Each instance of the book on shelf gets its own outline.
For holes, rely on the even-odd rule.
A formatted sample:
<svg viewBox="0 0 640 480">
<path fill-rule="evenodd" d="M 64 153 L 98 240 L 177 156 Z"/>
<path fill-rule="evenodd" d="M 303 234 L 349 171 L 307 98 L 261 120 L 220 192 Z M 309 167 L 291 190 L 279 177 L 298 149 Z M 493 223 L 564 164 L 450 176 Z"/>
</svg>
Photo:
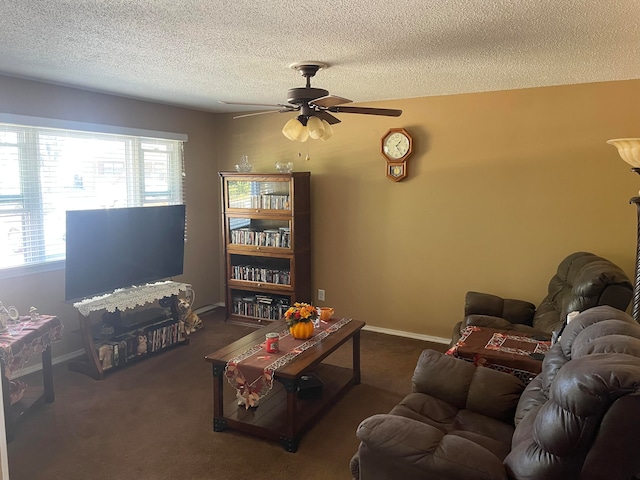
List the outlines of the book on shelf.
<svg viewBox="0 0 640 480">
<path fill-rule="evenodd" d="M 234 295 L 232 299 L 232 312 L 235 314 L 245 316 L 271 320 L 277 320 L 281 318 L 290 305 L 290 300 L 286 298 L 276 297 L 264 294 L 256 294 L 251 296 L 244 295 Z"/>
<path fill-rule="evenodd" d="M 173 345 L 182 339 L 179 333 L 179 323 L 174 320 L 169 320 L 164 322 L 152 325 L 145 329 L 145 334 L 147 338 L 147 352 L 151 353 L 157 351 L 161 350 Z"/>
<path fill-rule="evenodd" d="M 250 195 L 251 208 L 256 208 L 280 210 L 290 210 L 290 204 L 289 195 L 283 194 L 267 193 L 269 194 Z"/>
<path fill-rule="evenodd" d="M 138 338 L 136 335 L 129 333 L 118 336 L 114 340 L 118 342 L 120 352 L 119 352 L 121 360 L 124 359 L 125 362 L 129 361 L 133 357 L 137 356 Z"/>
<path fill-rule="evenodd" d="M 100 363 L 103 370 L 107 370 L 113 367 L 113 347 L 108 343 L 104 343 L 97 348 L 97 352 Z"/>
<path fill-rule="evenodd" d="M 280 285 L 290 285 L 290 271 L 288 270 L 273 269 L 249 265 L 233 265 L 231 272 L 231 279 L 268 283 Z"/>
<path fill-rule="evenodd" d="M 180 342 L 186 339 L 180 334 L 179 327 L 179 322 L 169 319 L 146 327 L 138 330 L 137 333 L 129 333 L 120 335 L 99 345 L 96 349 L 99 360 L 104 370 L 123 365 L 137 356 L 143 355 L 161 350 Z M 146 342 L 146 350 L 143 344 L 139 350 L 141 340 L 140 335 Z"/>
<path fill-rule="evenodd" d="M 286 227 L 282 227 L 278 229 L 255 230 L 247 227 L 241 227 L 230 230 L 230 243 L 234 244 L 281 248 L 290 248 L 290 229 Z"/>
</svg>

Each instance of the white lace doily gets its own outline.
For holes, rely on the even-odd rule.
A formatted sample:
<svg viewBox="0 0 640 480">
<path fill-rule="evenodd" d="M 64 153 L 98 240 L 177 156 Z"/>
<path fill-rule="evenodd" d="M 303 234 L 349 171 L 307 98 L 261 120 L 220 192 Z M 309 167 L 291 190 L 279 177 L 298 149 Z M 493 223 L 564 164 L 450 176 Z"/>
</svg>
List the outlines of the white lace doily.
<svg viewBox="0 0 640 480">
<path fill-rule="evenodd" d="M 118 289 L 111 293 L 82 300 L 73 304 L 83 316 L 88 316 L 90 312 L 104 309 L 110 312 L 115 312 L 116 309 L 123 310 L 143 305 L 168 296 L 177 295 L 182 291 L 187 291 L 192 289 L 190 284 L 169 281 L 165 281 L 140 286 Z"/>
</svg>

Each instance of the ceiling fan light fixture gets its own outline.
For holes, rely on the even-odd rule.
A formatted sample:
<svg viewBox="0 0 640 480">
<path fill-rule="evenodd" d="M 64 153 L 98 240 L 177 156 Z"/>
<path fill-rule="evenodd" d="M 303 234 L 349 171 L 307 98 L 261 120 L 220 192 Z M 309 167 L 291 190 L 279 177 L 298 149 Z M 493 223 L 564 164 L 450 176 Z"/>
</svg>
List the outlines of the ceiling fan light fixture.
<svg viewBox="0 0 640 480">
<path fill-rule="evenodd" d="M 298 117 L 294 117 L 287 121 L 282 130 L 283 135 L 290 140 L 294 141 L 298 141 L 305 142 L 308 136 L 308 131 L 306 127 L 302 124 Z"/>
<path fill-rule="evenodd" d="M 324 133 L 325 127 L 322 120 L 315 116 L 310 116 L 307 122 L 307 127 L 309 131 L 309 136 L 314 139 L 319 139 L 323 137 Z"/>
<path fill-rule="evenodd" d="M 304 143 L 305 142 L 309 139 L 309 132 L 307 128 L 305 127 L 303 127 L 297 139 L 297 141 Z"/>
<path fill-rule="evenodd" d="M 299 115 L 291 119 L 285 124 L 282 130 L 283 135 L 288 139 L 293 141 L 306 142 L 309 138 L 316 139 L 326 140 L 333 135 L 333 127 L 325 120 L 313 115 Z"/>
<path fill-rule="evenodd" d="M 332 136 L 333 134 L 333 127 L 327 121 L 323 119 L 322 122 L 324 128 L 322 136 L 319 138 L 322 140 L 326 140 Z"/>
</svg>

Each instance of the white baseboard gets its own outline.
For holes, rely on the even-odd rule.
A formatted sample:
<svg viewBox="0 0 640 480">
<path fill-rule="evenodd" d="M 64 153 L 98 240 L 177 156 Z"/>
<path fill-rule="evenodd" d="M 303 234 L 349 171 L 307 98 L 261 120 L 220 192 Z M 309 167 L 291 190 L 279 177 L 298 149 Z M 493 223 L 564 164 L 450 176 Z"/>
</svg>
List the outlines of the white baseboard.
<svg viewBox="0 0 640 480">
<path fill-rule="evenodd" d="M 208 312 L 212 311 L 219 307 L 221 305 L 216 304 L 208 304 L 203 306 L 202 306 L 192 311 L 196 314 L 201 315 Z M 225 305 L 223 304 L 222 304 L 223 307 Z"/>
<path fill-rule="evenodd" d="M 362 330 L 378 333 L 397 336 L 419 340 L 435 343 L 444 344 L 449 345 L 452 339 L 448 338 L 438 337 L 427 335 L 397 330 L 385 328 L 370 326 L 365 326 Z"/>
</svg>

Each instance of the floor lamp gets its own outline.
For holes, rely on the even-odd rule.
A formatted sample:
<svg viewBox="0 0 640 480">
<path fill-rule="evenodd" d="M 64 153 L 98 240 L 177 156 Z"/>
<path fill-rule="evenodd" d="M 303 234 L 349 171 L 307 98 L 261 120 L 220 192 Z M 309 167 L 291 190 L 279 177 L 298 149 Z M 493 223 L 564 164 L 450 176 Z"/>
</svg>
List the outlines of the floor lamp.
<svg viewBox="0 0 640 480">
<path fill-rule="evenodd" d="M 623 138 L 608 140 L 607 143 L 616 147 L 621 158 L 633 167 L 631 171 L 640 174 L 640 138 Z M 635 203 L 637 210 L 637 243 L 635 273 L 635 280 L 633 292 L 633 302 L 632 315 L 635 320 L 640 323 L 640 196 L 630 198 L 630 203 Z"/>
</svg>

